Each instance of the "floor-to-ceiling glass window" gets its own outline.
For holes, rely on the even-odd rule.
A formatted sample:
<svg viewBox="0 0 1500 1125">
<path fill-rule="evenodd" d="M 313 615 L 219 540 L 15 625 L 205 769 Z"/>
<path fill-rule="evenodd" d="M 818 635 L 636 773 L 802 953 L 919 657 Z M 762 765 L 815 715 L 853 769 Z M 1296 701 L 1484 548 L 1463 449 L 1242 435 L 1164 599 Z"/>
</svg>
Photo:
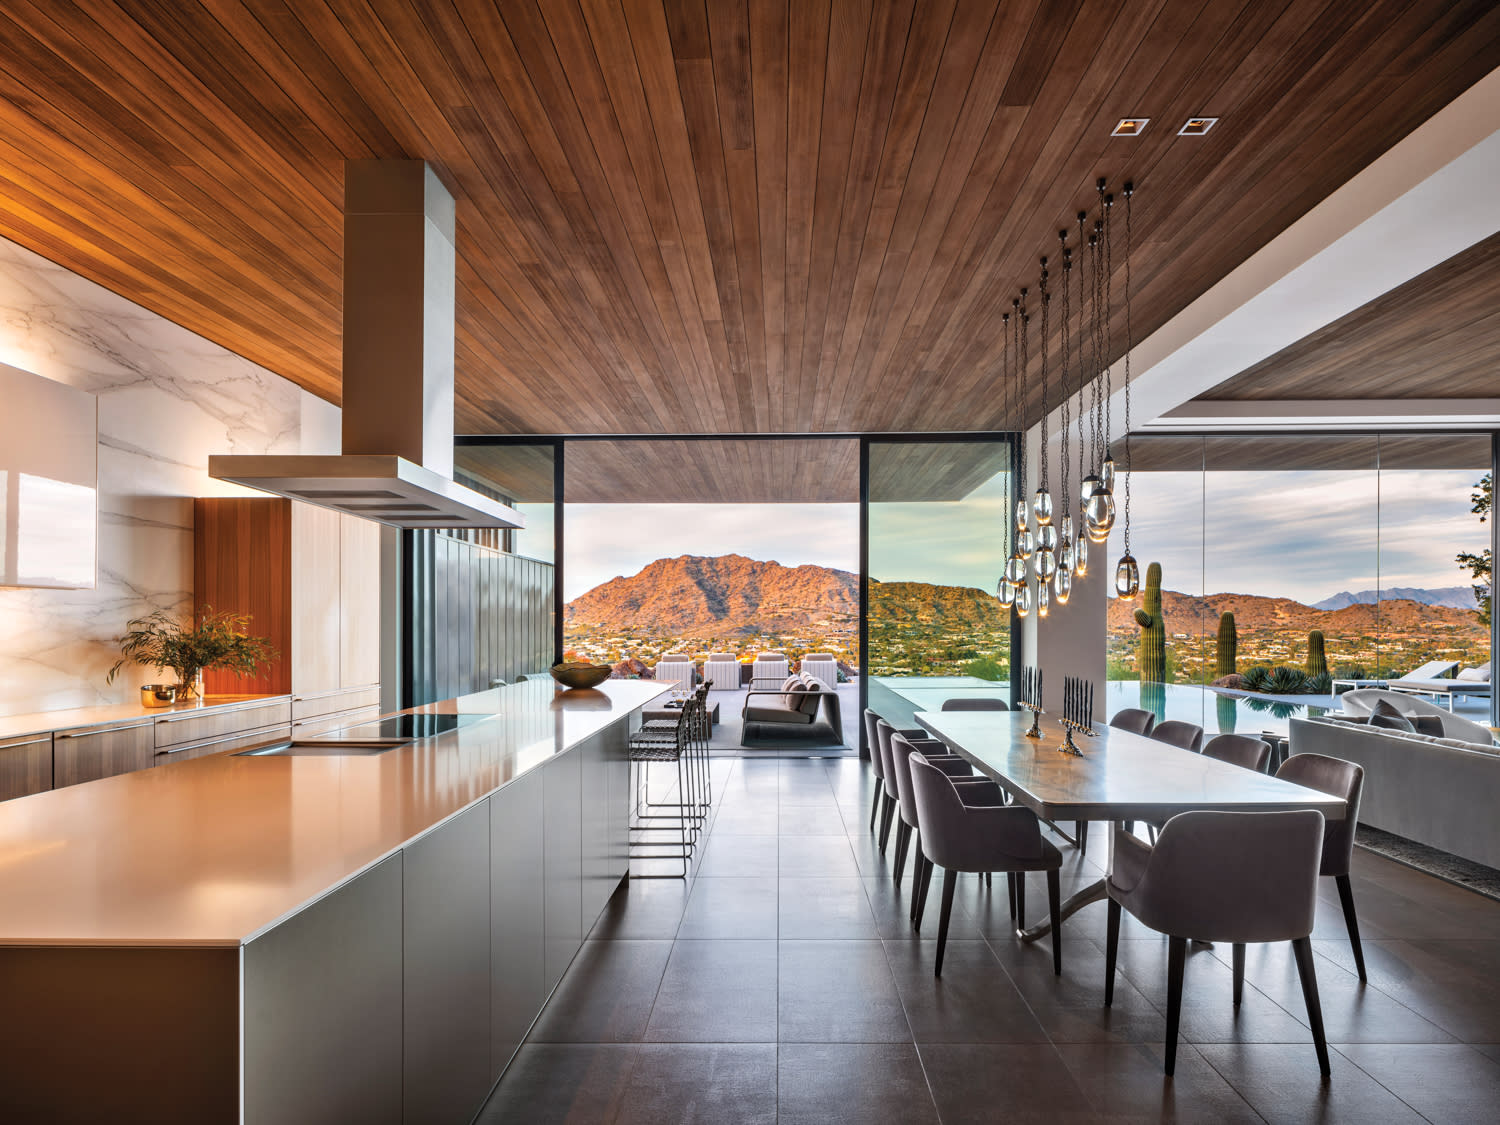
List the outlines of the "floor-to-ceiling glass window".
<svg viewBox="0 0 1500 1125">
<path fill-rule="evenodd" d="M 1008 551 L 1011 498 L 1011 443 L 1004 436 L 988 440 L 868 440 L 867 668 L 870 706 L 885 714 L 938 708 L 944 698 L 962 695 L 996 695 L 1009 700 L 1011 667 L 1011 613 L 994 594 Z"/>
<path fill-rule="evenodd" d="M 1491 435 L 1258 434 L 1157 436 L 1132 440 L 1132 547 L 1145 575 L 1150 564 L 1160 562 L 1162 628 L 1154 634 L 1138 622 L 1151 590 L 1132 603 L 1112 602 L 1108 636 L 1112 707 L 1142 705 L 1161 716 L 1199 722 L 1209 731 L 1285 730 L 1288 718 L 1336 706 L 1336 694 L 1353 686 L 1391 681 L 1419 671 L 1455 682 L 1438 684 L 1431 697 L 1480 719 L 1487 715 L 1490 632 L 1484 601 L 1491 462 Z M 1163 685 L 1141 684 L 1142 647 L 1160 636 L 1166 648 L 1167 674 Z M 1111 542 L 1113 564 L 1122 544 L 1118 528 Z"/>
</svg>

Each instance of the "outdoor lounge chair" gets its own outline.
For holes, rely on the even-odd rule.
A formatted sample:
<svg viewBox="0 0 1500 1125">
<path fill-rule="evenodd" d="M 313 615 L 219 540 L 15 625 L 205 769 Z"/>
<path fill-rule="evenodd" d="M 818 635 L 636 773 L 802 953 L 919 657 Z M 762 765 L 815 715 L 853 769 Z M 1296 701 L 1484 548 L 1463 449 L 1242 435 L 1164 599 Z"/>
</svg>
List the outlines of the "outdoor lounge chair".
<svg viewBox="0 0 1500 1125">
<path fill-rule="evenodd" d="M 1447 700 L 1448 710 L 1452 710 L 1455 697 L 1489 697 L 1491 690 L 1489 663 L 1460 673 L 1455 678 L 1447 675 L 1458 668 L 1458 661 L 1432 661 L 1404 677 L 1387 682 L 1387 690 L 1414 695 L 1426 695 Z"/>
<path fill-rule="evenodd" d="M 755 690 L 763 690 L 774 689 L 788 677 L 789 665 L 784 653 L 776 652 L 763 652 L 756 656 L 753 666 L 751 688 Z"/>
<path fill-rule="evenodd" d="M 838 665 L 836 660 L 831 654 L 813 653 L 803 657 L 801 664 L 801 672 L 818 680 L 826 687 L 832 689 L 837 688 L 838 678 Z"/>
<path fill-rule="evenodd" d="M 681 653 L 668 653 L 659 659 L 654 670 L 654 678 L 659 682 L 676 681 L 682 691 L 691 691 L 695 685 L 696 673 L 696 664 L 689 655 Z"/>
<path fill-rule="evenodd" d="M 714 685 L 713 690 L 739 691 L 740 685 L 740 665 L 734 653 L 711 653 L 704 666 L 704 679 Z"/>
</svg>

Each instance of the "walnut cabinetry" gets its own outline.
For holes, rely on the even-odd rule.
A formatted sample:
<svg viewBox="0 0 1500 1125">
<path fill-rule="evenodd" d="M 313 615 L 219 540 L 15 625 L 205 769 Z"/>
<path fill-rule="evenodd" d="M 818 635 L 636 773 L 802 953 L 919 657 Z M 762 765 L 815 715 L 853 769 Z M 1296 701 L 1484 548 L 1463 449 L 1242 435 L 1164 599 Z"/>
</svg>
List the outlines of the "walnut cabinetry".
<svg viewBox="0 0 1500 1125">
<path fill-rule="evenodd" d="M 54 787 L 59 788 L 152 767 L 155 750 L 155 734 L 152 720 L 144 719 L 137 722 L 59 731 L 52 735 Z"/>
<path fill-rule="evenodd" d="M 251 691 L 294 694 L 299 700 L 327 697 L 340 692 L 378 687 L 380 672 L 380 525 L 323 508 L 279 498 L 203 498 L 195 503 L 195 600 L 201 605 L 251 614 L 255 631 L 286 638 L 266 674 L 253 682 L 219 673 L 206 673 L 210 692 Z M 354 709 L 362 704 L 348 702 L 317 714 Z"/>
<path fill-rule="evenodd" d="M 52 734 L 48 732 L 43 734 L 26 735 L 18 738 L 0 739 L 0 801 L 48 790 L 53 787 L 53 749 Z"/>
</svg>

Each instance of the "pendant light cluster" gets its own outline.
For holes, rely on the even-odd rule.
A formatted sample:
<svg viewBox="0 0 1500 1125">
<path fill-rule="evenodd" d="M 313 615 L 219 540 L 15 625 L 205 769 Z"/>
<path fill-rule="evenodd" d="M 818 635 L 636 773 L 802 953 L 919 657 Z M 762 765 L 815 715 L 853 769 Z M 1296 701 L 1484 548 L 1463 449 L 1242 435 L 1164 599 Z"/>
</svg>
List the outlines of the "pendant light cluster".
<svg viewBox="0 0 1500 1125">
<path fill-rule="evenodd" d="M 998 598 L 1025 618 L 1035 606 L 1039 616 L 1047 616 L 1052 601 L 1066 606 L 1076 582 L 1089 574 L 1089 543 L 1104 544 L 1116 522 L 1116 465 L 1110 454 L 1111 355 L 1112 257 L 1111 218 L 1115 201 L 1102 178 L 1098 181 L 1099 213 L 1090 230 L 1087 212 L 1078 212 L 1078 260 L 1065 229 L 1058 232 L 1061 272 L 1058 370 L 1061 386 L 1060 511 L 1051 491 L 1048 437 L 1052 289 L 1047 257 L 1041 259 L 1036 301 L 1040 333 L 1039 375 L 1041 383 L 1040 480 L 1033 496 L 1027 501 L 1024 444 L 1016 474 L 1015 534 L 1012 551 L 997 589 Z M 1022 430 L 1030 370 L 1030 319 L 1027 288 L 1022 290 L 1003 319 L 1003 377 L 1008 417 L 1018 416 L 1011 412 L 1012 351 L 1015 355 Z M 1130 316 L 1131 182 L 1123 187 L 1125 217 L 1124 306 L 1125 331 L 1124 383 L 1127 468 L 1129 458 L 1131 321 Z M 1078 510 L 1075 522 L 1069 473 L 1072 419 L 1070 397 L 1066 392 L 1074 366 L 1088 384 L 1079 393 Z M 1139 567 L 1129 551 L 1129 476 L 1124 479 L 1125 550 L 1116 572 L 1116 588 L 1121 597 L 1133 598 L 1139 589 Z M 1074 275 L 1077 279 L 1077 324 L 1072 316 Z"/>
</svg>

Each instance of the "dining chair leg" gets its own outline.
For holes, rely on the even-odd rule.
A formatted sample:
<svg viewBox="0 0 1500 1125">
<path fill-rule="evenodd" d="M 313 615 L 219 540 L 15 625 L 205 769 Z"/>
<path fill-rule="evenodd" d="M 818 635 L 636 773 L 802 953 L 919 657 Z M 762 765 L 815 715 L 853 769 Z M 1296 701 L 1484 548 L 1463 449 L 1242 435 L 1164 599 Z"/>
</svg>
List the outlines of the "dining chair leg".
<svg viewBox="0 0 1500 1125">
<path fill-rule="evenodd" d="M 1359 978 L 1362 983 L 1367 982 L 1367 977 L 1351 884 L 1350 875 L 1336 875 L 1336 882 Z"/>
<path fill-rule="evenodd" d="M 1017 929 L 1025 929 L 1025 908 L 1026 876 L 1025 872 L 1017 872 L 1016 877 L 1016 903 L 1015 924 Z"/>
<path fill-rule="evenodd" d="M 913 876 L 912 893 L 908 911 L 909 921 L 916 923 L 918 897 L 921 887 L 925 862 L 920 843 L 920 834 L 918 830 L 917 843 L 913 850 Z"/>
<path fill-rule="evenodd" d="M 895 846 L 896 850 L 894 862 L 894 881 L 899 885 L 903 876 L 912 833 L 912 827 L 902 820 L 898 826 Z"/>
<path fill-rule="evenodd" d="M 1241 1005 L 1245 969 L 1246 947 L 1245 943 L 1234 943 L 1232 947 L 1233 981 L 1233 1003 L 1236 1008 Z"/>
<path fill-rule="evenodd" d="M 879 847 L 882 854 L 886 853 L 892 822 L 897 804 L 888 790 L 883 799 L 882 817 L 879 840 Z"/>
<path fill-rule="evenodd" d="M 1309 1021 L 1312 1032 L 1322 1075 L 1326 1077 L 1330 1075 L 1330 1066 L 1314 964 L 1312 948 L 1308 936 L 1291 941 L 1297 965 Z"/>
<path fill-rule="evenodd" d="M 1182 992 L 1187 943 L 1185 938 L 1170 936 L 1169 941 L 1168 970 L 1168 1006 L 1165 1045 L 1165 1072 L 1169 1077 L 1174 1074 L 1178 1039 Z"/>
<path fill-rule="evenodd" d="M 1075 822 L 1075 839 L 1077 840 L 1080 857 L 1086 857 L 1087 845 L 1088 822 L 1080 820 Z"/>
<path fill-rule="evenodd" d="M 1061 976 L 1062 959 L 1061 946 L 1060 881 L 1060 872 L 1054 869 L 1047 872 L 1048 899 L 1051 928 L 1051 938 L 1055 975 Z"/>
<path fill-rule="evenodd" d="M 925 907 L 929 891 L 934 865 L 931 861 L 923 857 L 922 878 L 916 896 L 915 904 L 914 929 L 919 932 L 925 912 Z"/>
<path fill-rule="evenodd" d="M 1114 899 L 1109 898 L 1107 904 L 1106 976 L 1104 1003 L 1106 1007 L 1112 1006 L 1117 959 L 1122 906 Z"/>
<path fill-rule="evenodd" d="M 945 869 L 934 975 L 940 977 L 942 967 L 958 872 L 951 869 Z"/>
<path fill-rule="evenodd" d="M 1007 885 L 1009 900 L 1010 919 L 1014 922 L 1017 916 L 1016 892 L 1017 880 L 1016 872 L 1007 872 Z"/>
<path fill-rule="evenodd" d="M 874 791 L 872 802 L 870 820 L 870 830 L 874 832 L 880 808 L 881 798 L 883 791 L 883 780 L 880 778 L 875 778 L 874 783 Z"/>
</svg>

